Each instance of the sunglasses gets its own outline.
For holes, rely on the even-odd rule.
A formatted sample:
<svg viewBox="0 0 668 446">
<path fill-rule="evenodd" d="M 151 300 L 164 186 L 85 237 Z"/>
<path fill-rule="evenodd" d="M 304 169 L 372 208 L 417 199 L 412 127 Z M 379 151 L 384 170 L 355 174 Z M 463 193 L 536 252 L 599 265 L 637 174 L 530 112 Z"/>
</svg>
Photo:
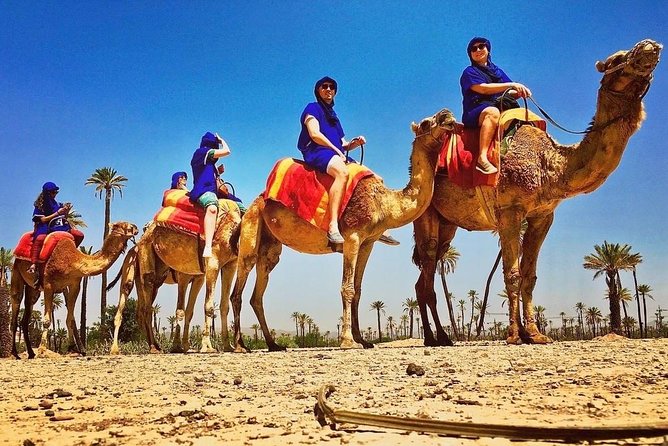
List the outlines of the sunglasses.
<svg viewBox="0 0 668 446">
<path fill-rule="evenodd" d="M 479 51 L 484 49 L 486 48 L 486 44 L 482 43 L 474 45 L 473 45 L 471 49 L 471 52 Z"/>
<path fill-rule="evenodd" d="M 333 84 L 325 83 L 321 85 L 320 88 L 324 90 L 329 90 L 336 91 L 336 89 L 334 85 Z"/>
</svg>

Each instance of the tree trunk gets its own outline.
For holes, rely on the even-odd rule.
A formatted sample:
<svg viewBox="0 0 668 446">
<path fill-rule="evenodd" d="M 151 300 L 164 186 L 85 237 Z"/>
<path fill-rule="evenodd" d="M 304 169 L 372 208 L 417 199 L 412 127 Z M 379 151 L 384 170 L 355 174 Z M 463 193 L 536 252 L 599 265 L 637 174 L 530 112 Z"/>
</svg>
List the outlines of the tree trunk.
<svg viewBox="0 0 668 446">
<path fill-rule="evenodd" d="M 80 326 L 80 337 L 83 348 L 86 349 L 87 343 L 86 334 L 87 336 L 87 322 L 86 318 L 87 310 L 87 295 L 88 277 L 84 277 L 82 281 L 81 301 Z"/>
<path fill-rule="evenodd" d="M 502 256 L 502 252 L 503 251 L 499 250 L 495 262 L 491 271 L 487 278 L 485 290 L 482 304 L 480 313 L 480 317 L 478 325 L 476 331 L 476 337 L 479 337 L 482 330 L 484 326 L 484 320 L 487 307 L 489 292 L 492 278 L 500 263 Z"/>
<path fill-rule="evenodd" d="M 644 292 L 642 296 L 643 300 L 643 311 L 644 315 L 645 325 L 644 337 L 647 338 L 648 334 L 647 332 L 648 330 L 648 325 L 647 312 L 645 295 Z"/>
<path fill-rule="evenodd" d="M 610 331 L 621 336 L 623 335 L 621 323 L 620 302 L 617 286 L 617 281 L 614 273 L 608 275 L 606 281 L 609 288 L 609 297 L 610 323 Z"/>
<path fill-rule="evenodd" d="M 8 285 L 4 284 L 0 288 L 0 358 L 5 358 L 10 356 L 11 354 L 12 341 L 10 329 L 10 290 Z"/>
<path fill-rule="evenodd" d="M 637 304 L 638 319 L 640 332 L 639 333 L 639 337 L 642 338 L 644 337 L 643 330 L 643 320 L 641 312 L 640 301 L 638 290 L 638 286 L 635 266 L 632 271 L 633 273 L 635 292 L 635 296 Z M 645 326 L 647 322 L 645 318 Z"/>
<path fill-rule="evenodd" d="M 444 269 L 442 268 L 438 271 L 441 277 L 441 281 L 444 292 L 445 298 L 449 313 L 450 321 L 452 327 L 454 339 L 458 340 L 462 340 L 460 336 L 454 313 L 454 310 L 450 294 L 447 286 Z"/>
<path fill-rule="evenodd" d="M 101 282 L 100 304 L 101 306 L 100 322 L 101 328 L 100 330 L 103 341 L 107 339 L 106 320 L 107 294 L 107 272 L 106 270 L 102 273 Z M 110 188 L 106 190 L 105 199 L 105 208 L 104 223 L 103 242 L 107 238 L 109 230 L 110 216 L 111 190 Z"/>
<path fill-rule="evenodd" d="M 377 309 L 377 315 L 378 333 L 378 341 L 379 343 L 382 342 L 382 335 L 380 317 L 380 309 Z"/>
</svg>

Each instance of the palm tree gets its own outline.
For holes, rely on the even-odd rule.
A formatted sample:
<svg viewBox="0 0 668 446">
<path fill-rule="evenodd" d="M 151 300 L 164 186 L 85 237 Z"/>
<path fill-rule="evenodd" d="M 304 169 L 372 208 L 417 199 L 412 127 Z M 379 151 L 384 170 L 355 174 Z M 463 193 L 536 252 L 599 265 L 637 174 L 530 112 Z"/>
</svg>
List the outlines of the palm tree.
<svg viewBox="0 0 668 446">
<path fill-rule="evenodd" d="M 161 309 L 161 305 L 157 304 L 152 307 L 153 313 L 153 318 L 154 330 L 159 333 L 158 319 L 159 321 L 158 315 Z"/>
<path fill-rule="evenodd" d="M 561 318 L 562 324 L 562 335 L 565 340 L 566 334 L 566 313 L 562 311 L 559 314 Z"/>
<path fill-rule="evenodd" d="M 586 319 L 588 323 L 592 329 L 592 337 L 596 337 L 596 328 L 598 324 L 602 318 L 601 311 L 596 307 L 591 307 L 587 309 L 586 315 Z"/>
<path fill-rule="evenodd" d="M 402 333 L 403 337 L 407 337 L 409 320 L 409 315 L 403 314 L 400 317 L 400 325 L 402 328 Z"/>
<path fill-rule="evenodd" d="M 174 327 L 177 321 L 177 317 L 174 315 L 170 315 L 172 316 L 168 316 L 166 319 L 170 327 L 170 339 L 172 339 L 174 330 Z"/>
<path fill-rule="evenodd" d="M 393 316 L 388 316 L 387 319 L 388 336 L 390 341 L 394 338 L 393 333 L 393 331 L 396 326 Z"/>
<path fill-rule="evenodd" d="M 471 340 L 471 334 L 474 317 L 475 308 L 475 304 L 478 296 L 478 292 L 475 290 L 469 290 L 468 295 L 471 301 L 471 315 L 470 320 L 468 325 L 468 329 L 467 340 Z"/>
<path fill-rule="evenodd" d="M 466 330 L 465 329 L 464 322 L 465 318 L 464 314 L 464 310 L 466 302 L 466 301 L 462 299 L 458 301 L 458 304 L 460 309 L 461 315 L 461 319 L 462 337 Z"/>
<path fill-rule="evenodd" d="M 623 318 L 622 323 L 623 327 L 627 330 L 628 337 L 631 337 L 630 333 L 634 328 L 636 324 L 636 320 L 632 317 L 628 317 Z"/>
<path fill-rule="evenodd" d="M 584 337 L 584 313 L 587 307 L 586 306 L 583 302 L 577 302 L 575 306 L 577 312 L 578 318 L 578 324 L 581 335 Z"/>
<path fill-rule="evenodd" d="M 215 324 L 215 320 L 220 310 L 219 305 L 218 306 L 214 300 L 212 307 L 211 320 L 211 336 L 214 337 L 216 336 Z"/>
<path fill-rule="evenodd" d="M 13 254 L 11 250 L 0 246 L 0 358 L 9 357 L 11 353 L 11 348 L 12 342 L 10 330 L 10 293 L 8 277 L 8 273 L 13 261 Z"/>
<path fill-rule="evenodd" d="M 413 321 L 415 310 L 417 310 L 419 306 L 417 299 L 411 298 L 406 298 L 406 299 L 402 305 L 404 309 L 404 312 L 408 312 L 408 316 L 410 320 L 410 337 L 413 338 Z"/>
<path fill-rule="evenodd" d="M 371 307 L 370 309 L 377 312 L 378 339 L 378 343 L 382 342 L 381 320 L 380 315 L 382 310 L 382 314 L 386 314 L 384 309 L 385 305 L 384 302 L 380 301 L 375 301 L 371 303 Z"/>
<path fill-rule="evenodd" d="M 106 239 L 109 229 L 111 200 L 117 190 L 122 199 L 123 188 L 128 180 L 123 176 L 118 174 L 116 170 L 110 167 L 97 168 L 92 175 L 86 180 L 85 185 L 91 185 L 95 186 L 95 195 L 101 199 L 104 195 L 104 223 L 103 240 Z M 102 279 L 100 299 L 101 312 L 100 323 L 101 332 L 106 334 L 107 330 L 105 329 L 106 323 L 107 291 L 107 272 L 102 272 Z"/>
<path fill-rule="evenodd" d="M 639 337 L 642 338 L 643 336 L 643 320 L 641 310 L 639 294 L 637 278 L 635 265 L 632 270 L 633 278 L 634 279 L 635 297 L 637 305 L 637 310 L 639 326 Z M 647 322 L 645 319 L 645 326 Z"/>
<path fill-rule="evenodd" d="M 624 318 L 628 318 L 627 307 L 627 302 L 631 302 L 633 298 L 628 288 L 620 288 L 618 292 L 618 296 L 621 303 L 624 315 Z M 631 337 L 630 331 L 626 329 L 626 336 Z M 606 293 L 606 299 L 609 299 L 609 295 Z M 622 321 L 623 323 L 623 318 Z"/>
<path fill-rule="evenodd" d="M 295 322 L 296 336 L 299 336 L 299 318 L 301 314 L 300 312 L 296 311 L 292 313 L 291 318 L 294 319 Z"/>
<path fill-rule="evenodd" d="M 309 317 L 308 316 L 307 314 L 301 313 L 300 312 L 298 320 L 299 322 L 299 326 L 301 329 L 302 344 L 301 347 L 305 347 L 305 326 Z"/>
<path fill-rule="evenodd" d="M 454 328 L 453 331 L 455 339 L 460 339 L 457 327 L 452 300 L 452 294 L 449 293 L 446 281 L 446 275 L 454 272 L 458 260 L 460 255 L 454 246 L 450 245 L 442 257 L 438 260 L 437 265 L 438 271 L 440 276 L 446 302 L 448 309 L 451 324 Z M 411 338 L 412 336 L 412 328 L 411 330 Z"/>
<path fill-rule="evenodd" d="M 50 313 L 52 328 L 51 326 L 52 332 L 52 342 L 53 340 L 52 346 L 55 352 L 56 350 L 56 340 L 55 338 L 56 328 L 55 311 L 61 308 L 64 302 L 62 293 L 55 293 L 52 298 L 52 302 L 51 315 Z M 44 301 L 43 304 L 44 307 Z"/>
<path fill-rule="evenodd" d="M 254 323 L 251 327 L 254 331 L 254 340 L 256 344 L 258 341 L 258 330 L 261 328 L 259 324 L 258 323 Z"/>
<path fill-rule="evenodd" d="M 87 321 L 87 289 L 89 280 L 89 276 L 84 276 L 82 281 L 81 294 L 80 324 L 80 338 L 82 343 L 84 347 L 86 347 Z M 91 255 L 93 247 L 92 245 L 87 248 L 83 245 L 78 248 L 81 252 L 87 255 Z"/>
<path fill-rule="evenodd" d="M 622 333 L 620 308 L 618 272 L 630 270 L 642 262 L 642 256 L 638 253 L 630 253 L 631 246 L 627 245 L 611 244 L 606 241 L 601 245 L 594 245 L 595 252 L 584 257 L 583 267 L 586 269 L 595 270 L 594 279 L 602 275 L 606 275 L 606 283 L 608 287 L 608 291 L 610 312 L 610 328 L 612 332 L 621 335 Z"/>
<path fill-rule="evenodd" d="M 646 300 L 645 298 L 648 297 L 653 299 L 653 296 L 650 294 L 653 290 L 649 285 L 645 284 L 640 284 L 637 289 L 640 294 L 641 294 L 643 302 L 643 308 L 644 318 L 645 324 L 643 337 L 647 337 L 647 321 L 648 321 L 647 317 Z"/>
<path fill-rule="evenodd" d="M 534 306 L 535 317 L 535 321 L 538 327 L 539 331 L 544 332 L 546 328 L 546 319 L 544 313 L 546 309 L 546 308 L 540 305 L 536 306 Z"/>
</svg>

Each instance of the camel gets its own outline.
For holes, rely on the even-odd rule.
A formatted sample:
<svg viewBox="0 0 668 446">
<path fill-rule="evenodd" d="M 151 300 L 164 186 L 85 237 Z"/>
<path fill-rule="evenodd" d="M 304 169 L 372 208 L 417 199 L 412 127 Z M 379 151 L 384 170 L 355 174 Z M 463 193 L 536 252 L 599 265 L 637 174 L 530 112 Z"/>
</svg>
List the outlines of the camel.
<svg viewBox="0 0 668 446">
<path fill-rule="evenodd" d="M 496 189 L 489 186 L 465 189 L 454 184 L 445 176 L 437 175 L 431 204 L 422 216 L 414 221 L 415 248 L 413 257 L 421 272 L 415 287 L 424 329 L 425 345 L 452 345 L 438 318 L 434 288 L 434 277 L 437 260 L 446 252 L 458 226 L 473 232 L 497 230 L 500 238 L 505 286 L 508 297 L 510 325 L 507 340 L 508 344 L 528 343 L 541 344 L 553 341 L 539 331 L 534 320 L 533 301 L 538 254 L 553 221 L 555 209 L 562 200 L 596 190 L 617 167 L 630 137 L 640 126 L 644 118 L 642 100 L 650 85 L 653 71 L 658 63 L 662 45 L 650 40 L 643 40 L 628 51 L 619 51 L 595 66 L 603 75 L 598 95 L 597 109 L 591 125 L 581 143 L 568 146 L 560 145 L 547 134 L 531 126 L 520 126 L 506 155 L 502 160 L 499 183 Z M 520 247 L 520 225 L 526 220 L 528 226 Z M 429 324 L 427 306 L 436 325 L 436 339 Z M 522 303 L 523 324 L 520 316 L 519 299 Z"/>
<path fill-rule="evenodd" d="M 67 310 L 66 324 L 70 349 L 80 354 L 86 354 L 75 325 L 74 310 L 83 276 L 95 276 L 109 269 L 127 246 L 128 240 L 137 234 L 137 226 L 127 222 L 110 223 L 110 232 L 104 242 L 101 250 L 92 255 L 87 255 L 78 250 L 72 239 L 59 240 L 44 268 L 44 301 L 43 330 L 38 352 L 41 355 L 47 355 L 47 343 L 54 293 L 64 293 Z M 18 323 L 18 312 L 22 296 L 25 295 L 25 307 L 22 328 L 29 359 L 35 357 L 28 334 L 29 319 L 33 306 L 39 297 L 39 291 L 33 287 L 34 276 L 27 272 L 31 261 L 17 258 L 13 265 L 11 286 L 12 312 L 11 330 L 14 338 L 12 352 L 18 360 L 15 338 L 15 334 Z"/>
<path fill-rule="evenodd" d="M 182 353 L 189 351 L 189 327 L 193 314 L 194 306 L 199 292 L 204 284 L 205 275 L 190 275 L 170 270 L 165 279 L 164 284 L 178 284 L 178 289 L 176 315 L 176 324 L 170 353 Z M 109 284 L 108 289 L 112 289 L 120 278 L 121 284 L 118 308 L 114 320 L 114 339 L 109 353 L 117 356 L 120 352 L 118 338 L 123 312 L 127 298 L 134 287 L 135 276 L 137 267 L 137 257 L 136 248 L 132 247 L 127 253 L 118 276 Z M 188 294 L 188 303 L 184 312 L 185 296 L 189 285 L 191 290 Z M 223 333 L 224 341 L 228 342 L 227 326 L 223 326 Z M 180 329 L 182 320 L 184 323 L 183 330 Z"/>
<path fill-rule="evenodd" d="M 385 230 L 405 225 L 421 214 L 428 205 L 433 191 L 434 174 L 442 137 L 456 123 L 453 116 L 447 109 L 412 126 L 415 133 L 409 168 L 410 180 L 404 190 L 389 190 L 378 176 L 371 176 L 360 180 L 341 218 L 341 232 L 345 240 L 342 246 L 343 260 L 343 273 L 341 291 L 343 306 L 343 324 L 341 348 L 374 347 L 371 343 L 363 339 L 359 326 L 358 312 L 363 274 L 374 244 Z M 242 221 L 237 268 L 237 276 L 232 297 L 234 316 L 235 352 L 247 352 L 240 333 L 241 296 L 251 269 L 256 266 L 256 281 L 251 300 L 251 304 L 261 326 L 269 351 L 278 351 L 286 349 L 276 343 L 267 325 L 264 314 L 263 297 L 270 273 L 277 264 L 284 245 L 302 253 L 315 254 L 328 254 L 341 251 L 340 244 L 338 248 L 329 244 L 325 232 L 302 219 L 279 202 L 264 199 L 261 194 L 250 206 Z"/>
<path fill-rule="evenodd" d="M 165 281 L 170 269 L 179 273 L 192 276 L 203 275 L 206 284 L 205 303 L 205 317 L 201 353 L 216 352 L 211 344 L 210 337 L 211 318 L 213 313 L 213 296 L 219 271 L 222 279 L 221 302 L 220 307 L 223 335 L 226 343 L 228 338 L 227 325 L 224 321 L 227 317 L 231 285 L 236 269 L 238 232 L 241 216 L 239 211 L 224 211 L 220 209 L 213 241 L 213 256 L 205 260 L 201 259 L 201 251 L 198 238 L 164 226 L 155 225 L 147 231 L 137 245 L 137 266 L 140 274 L 134 276 L 138 294 L 137 319 L 147 337 L 151 353 L 157 353 L 161 350 L 153 332 L 151 321 L 152 307 L 158 289 Z M 186 337 L 189 333 L 185 332 L 182 336 Z"/>
</svg>

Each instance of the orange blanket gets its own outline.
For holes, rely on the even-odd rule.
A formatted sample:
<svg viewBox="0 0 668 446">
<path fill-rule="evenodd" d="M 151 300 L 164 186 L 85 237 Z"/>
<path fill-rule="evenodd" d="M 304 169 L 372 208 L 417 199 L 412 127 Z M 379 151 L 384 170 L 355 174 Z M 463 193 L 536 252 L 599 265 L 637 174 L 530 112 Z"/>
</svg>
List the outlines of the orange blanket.
<svg viewBox="0 0 668 446">
<path fill-rule="evenodd" d="M 184 233 L 194 235 L 203 234 L 203 222 L 205 210 L 198 206 L 195 206 L 189 199 L 185 190 L 173 189 L 169 189 L 164 192 L 163 196 L 162 207 L 155 215 L 153 219 L 158 225 L 168 227 Z M 227 212 L 235 212 L 240 213 L 238 205 L 233 201 L 225 199 L 219 199 L 219 210 L 218 217 L 220 218 Z"/>
<path fill-rule="evenodd" d="M 264 198 L 280 202 L 288 208 L 293 210 L 299 217 L 322 229 L 327 230 L 329 220 L 328 205 L 328 191 L 333 181 L 333 178 L 305 166 L 304 162 L 291 158 L 286 158 L 278 161 L 272 170 L 268 178 Z M 346 189 L 341 203 L 340 214 L 342 214 L 357 184 L 362 179 L 374 175 L 367 167 L 352 163 L 348 165 L 349 177 Z"/>
<path fill-rule="evenodd" d="M 443 146 L 440 153 L 437 168 L 446 168 L 449 179 L 454 183 L 465 188 L 472 188 L 481 185 L 496 186 L 498 182 L 499 172 L 491 175 L 486 175 L 475 169 L 479 151 L 479 129 L 475 128 L 465 128 L 460 132 L 454 132 L 445 136 Z M 499 157 L 498 146 L 493 140 L 488 149 L 488 158 L 494 165 L 499 166 Z"/>
<path fill-rule="evenodd" d="M 39 258 L 39 263 L 43 263 L 47 261 L 58 242 L 63 239 L 69 239 L 74 241 L 74 237 L 69 232 L 63 231 L 57 231 L 47 235 L 41 250 Z M 19 259 L 31 261 L 31 252 L 33 237 L 32 239 L 33 232 L 31 231 L 23 234 L 14 250 L 14 256 Z"/>
</svg>

